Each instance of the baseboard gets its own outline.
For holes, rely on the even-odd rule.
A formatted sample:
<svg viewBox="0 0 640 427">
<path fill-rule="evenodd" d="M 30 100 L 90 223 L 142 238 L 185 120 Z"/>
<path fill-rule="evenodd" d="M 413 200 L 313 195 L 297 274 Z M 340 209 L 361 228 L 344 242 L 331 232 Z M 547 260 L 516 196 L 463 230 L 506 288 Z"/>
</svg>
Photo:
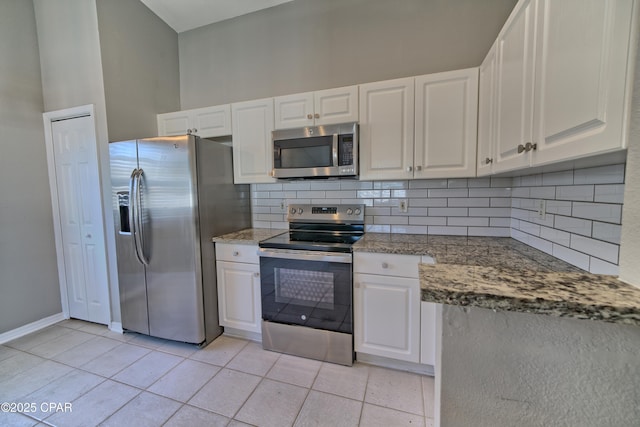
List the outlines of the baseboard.
<svg viewBox="0 0 640 427">
<path fill-rule="evenodd" d="M 122 334 L 124 333 L 121 322 L 111 322 L 109 326 L 109 330 L 110 330 L 113 332 Z"/>
<path fill-rule="evenodd" d="M 253 341 L 260 343 L 262 342 L 262 335 L 259 333 L 246 331 L 227 327 L 224 327 L 223 335 L 234 337 L 247 339 Z"/>
<path fill-rule="evenodd" d="M 62 312 L 39 320 L 20 327 L 0 334 L 0 345 L 26 335 L 37 331 L 45 328 L 66 319 L 66 318 Z"/>
<path fill-rule="evenodd" d="M 357 362 L 399 370 L 430 376 L 434 376 L 434 367 L 430 365 L 421 364 L 403 361 L 389 358 L 361 353 L 356 353 L 356 358 Z"/>
</svg>

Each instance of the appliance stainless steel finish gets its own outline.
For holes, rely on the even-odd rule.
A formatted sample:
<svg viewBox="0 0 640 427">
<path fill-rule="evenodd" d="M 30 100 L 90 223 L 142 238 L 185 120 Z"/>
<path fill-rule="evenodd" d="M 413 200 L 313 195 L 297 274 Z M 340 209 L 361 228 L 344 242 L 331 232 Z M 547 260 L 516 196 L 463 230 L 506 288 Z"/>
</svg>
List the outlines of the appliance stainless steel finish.
<svg viewBox="0 0 640 427">
<path fill-rule="evenodd" d="M 358 126 L 356 122 L 341 124 L 293 129 L 277 130 L 272 132 L 273 150 L 273 166 L 272 175 L 277 178 L 319 178 L 342 177 L 358 177 Z"/>
<path fill-rule="evenodd" d="M 114 142 L 109 144 L 122 324 L 123 329 L 162 338 L 198 344 L 209 342 L 223 331 L 218 323 L 215 255 L 211 237 L 250 226 L 250 210 L 249 185 L 233 185 L 231 148 L 219 142 L 204 139 L 191 135 Z"/>
<path fill-rule="evenodd" d="M 348 365 L 353 364 L 353 315 L 352 260 L 351 245 L 364 234 L 364 205 L 317 206 L 311 205 L 291 205 L 288 216 L 290 231 L 260 242 L 260 266 L 262 297 L 262 336 L 263 348 L 310 358 Z"/>
</svg>

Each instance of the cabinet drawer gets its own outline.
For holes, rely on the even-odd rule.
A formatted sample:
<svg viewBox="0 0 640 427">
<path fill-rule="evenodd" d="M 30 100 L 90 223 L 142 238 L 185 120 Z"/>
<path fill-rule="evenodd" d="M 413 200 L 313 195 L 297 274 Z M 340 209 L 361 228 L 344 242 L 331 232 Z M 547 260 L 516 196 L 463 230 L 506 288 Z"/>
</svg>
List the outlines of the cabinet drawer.
<svg viewBox="0 0 640 427">
<path fill-rule="evenodd" d="M 255 264 L 259 264 L 258 246 L 254 245 L 230 244 L 216 243 L 216 259 L 224 261 L 248 263 Z"/>
<path fill-rule="evenodd" d="M 357 253 L 354 254 L 354 272 L 361 273 L 412 278 L 418 278 L 418 265 L 421 261 L 421 257 L 417 255 L 404 255 L 377 253 Z"/>
</svg>

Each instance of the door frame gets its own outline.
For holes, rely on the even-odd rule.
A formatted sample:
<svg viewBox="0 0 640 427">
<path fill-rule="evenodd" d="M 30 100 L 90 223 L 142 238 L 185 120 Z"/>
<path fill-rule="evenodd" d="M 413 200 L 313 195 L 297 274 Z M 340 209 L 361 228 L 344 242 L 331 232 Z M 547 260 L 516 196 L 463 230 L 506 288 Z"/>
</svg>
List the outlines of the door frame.
<svg viewBox="0 0 640 427">
<path fill-rule="evenodd" d="M 56 170 L 52 127 L 52 123 L 61 120 L 85 117 L 91 117 L 93 124 L 93 138 L 95 146 L 95 161 L 99 168 L 100 162 L 99 149 L 98 145 L 95 112 L 95 106 L 90 104 L 59 110 L 51 111 L 43 113 L 45 144 L 51 200 L 57 263 L 62 309 L 65 319 L 70 319 L 70 314 L 68 301 L 67 282 L 63 244 L 63 240 L 60 214 L 59 197 L 57 183 L 58 179 Z M 102 229 L 105 258 L 107 275 L 109 276 L 107 238 L 104 222 L 106 219 L 104 215 L 103 197 L 100 196 L 101 203 L 100 210 L 103 216 L 103 225 Z M 111 290 L 108 286 L 107 303 L 109 315 L 109 327 L 112 327 Z M 102 180 L 99 173 L 100 185 L 100 191 L 102 194 Z M 111 283 L 108 277 L 106 283 Z"/>
</svg>

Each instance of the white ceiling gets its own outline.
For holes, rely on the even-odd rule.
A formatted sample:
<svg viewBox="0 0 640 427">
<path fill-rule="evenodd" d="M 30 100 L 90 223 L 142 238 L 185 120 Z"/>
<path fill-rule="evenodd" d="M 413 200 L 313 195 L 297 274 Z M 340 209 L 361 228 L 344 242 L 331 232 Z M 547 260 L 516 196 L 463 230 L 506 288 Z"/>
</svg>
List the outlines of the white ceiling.
<svg viewBox="0 0 640 427">
<path fill-rule="evenodd" d="M 141 0 L 143 3 L 178 33 L 216 22 L 275 6 L 279 4 L 288 2 L 293 0 Z"/>
</svg>

